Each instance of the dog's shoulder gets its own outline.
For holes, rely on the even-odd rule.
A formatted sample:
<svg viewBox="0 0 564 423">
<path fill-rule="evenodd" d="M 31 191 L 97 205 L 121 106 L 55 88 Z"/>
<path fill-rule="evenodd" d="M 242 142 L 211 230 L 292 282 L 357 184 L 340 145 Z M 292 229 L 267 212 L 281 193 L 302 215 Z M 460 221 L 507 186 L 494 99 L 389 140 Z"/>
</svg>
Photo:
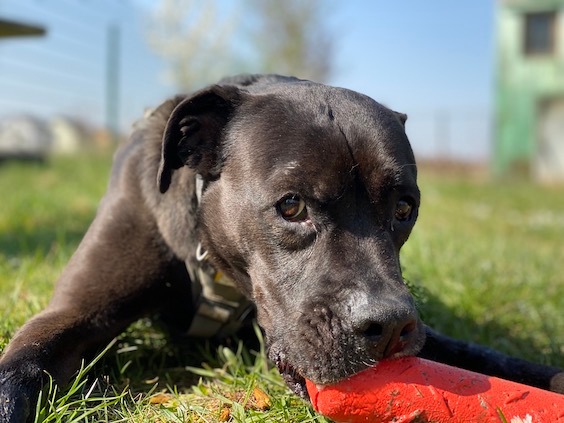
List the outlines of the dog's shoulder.
<svg viewBox="0 0 564 423">
<path fill-rule="evenodd" d="M 156 176 L 161 157 L 162 137 L 170 115 L 176 106 L 184 100 L 186 96 L 178 95 L 164 101 L 155 108 L 146 110 L 142 118 L 134 123 L 130 134 L 119 146 L 114 156 L 109 186 L 109 190 L 122 189 L 132 193 L 138 191 L 131 186 L 141 187 L 144 195 L 156 190 Z"/>
</svg>

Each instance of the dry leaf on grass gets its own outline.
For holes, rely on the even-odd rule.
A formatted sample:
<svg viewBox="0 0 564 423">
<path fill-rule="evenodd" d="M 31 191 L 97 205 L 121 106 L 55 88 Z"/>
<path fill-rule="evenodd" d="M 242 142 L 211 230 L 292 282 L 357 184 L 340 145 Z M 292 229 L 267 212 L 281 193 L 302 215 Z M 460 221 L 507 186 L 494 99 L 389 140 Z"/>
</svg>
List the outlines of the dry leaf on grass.
<svg viewBox="0 0 564 423">
<path fill-rule="evenodd" d="M 230 418 L 230 408 L 224 407 L 221 411 L 219 418 L 219 421 L 223 422 L 227 422 Z"/>
<path fill-rule="evenodd" d="M 271 405 L 271 402 L 269 397 L 265 392 L 260 389 L 256 387 L 253 390 L 253 394 L 255 401 L 255 408 L 258 410 L 263 411 L 269 409 Z"/>
<path fill-rule="evenodd" d="M 149 404 L 156 405 L 163 404 L 171 400 L 173 397 L 172 395 L 163 393 L 159 393 L 149 398 Z"/>
</svg>

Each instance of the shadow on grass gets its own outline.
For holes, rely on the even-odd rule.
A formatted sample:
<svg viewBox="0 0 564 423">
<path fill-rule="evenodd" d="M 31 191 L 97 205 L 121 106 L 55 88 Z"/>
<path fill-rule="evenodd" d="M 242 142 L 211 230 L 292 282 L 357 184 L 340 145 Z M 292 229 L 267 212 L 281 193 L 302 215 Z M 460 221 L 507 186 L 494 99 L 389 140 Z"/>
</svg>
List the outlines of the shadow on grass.
<svg viewBox="0 0 564 423">
<path fill-rule="evenodd" d="M 420 307 L 421 314 L 426 324 L 441 333 L 450 337 L 482 345 L 508 355 L 520 358 L 541 364 L 564 368 L 564 358 L 560 351 L 561 346 L 556 343 L 549 333 L 545 337 L 550 340 L 550 345 L 540 345 L 538 336 L 523 332 L 517 337 L 508 333 L 508 327 L 491 321 L 481 325 L 471 318 L 460 313 L 448 307 L 436 297 L 431 296 L 427 293 Z M 538 329 L 542 331 L 543 327 Z"/>
<path fill-rule="evenodd" d="M 72 253 L 84 235 L 88 226 L 89 221 L 85 219 L 84 223 L 74 225 L 76 229 L 69 229 L 67 224 L 36 227 L 30 228 L 20 224 L 11 225 L 9 230 L 0 232 L 0 254 L 12 258 L 39 254 L 46 255 L 54 249 L 58 249 L 67 250 Z"/>
<path fill-rule="evenodd" d="M 203 368 L 201 367 L 221 368 L 226 364 L 222 362 L 220 350 L 226 347 L 236 352 L 241 342 L 244 346 L 245 354 L 254 355 L 261 349 L 261 345 L 251 325 L 243 329 L 234 337 L 216 341 L 205 339 L 171 337 L 164 327 L 155 324 L 154 320 L 146 318 L 134 323 L 127 331 L 120 336 L 117 343 L 110 349 L 106 355 L 94 368 L 95 375 L 102 380 L 107 379 L 120 390 L 128 387 L 133 394 L 145 394 L 152 390 L 158 385 L 158 390 L 166 388 L 172 388 L 180 392 L 189 390 L 198 384 L 201 377 L 189 371 L 187 367 Z"/>
</svg>

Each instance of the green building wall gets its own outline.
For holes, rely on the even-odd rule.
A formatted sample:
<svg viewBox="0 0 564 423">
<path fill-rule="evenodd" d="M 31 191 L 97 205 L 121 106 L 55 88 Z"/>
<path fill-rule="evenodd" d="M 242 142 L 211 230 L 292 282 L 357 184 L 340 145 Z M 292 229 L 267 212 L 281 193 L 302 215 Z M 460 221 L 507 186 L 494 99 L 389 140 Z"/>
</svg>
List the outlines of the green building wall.
<svg viewBox="0 0 564 423">
<path fill-rule="evenodd" d="M 564 0 L 498 0 L 497 18 L 497 42 L 496 107 L 494 138 L 494 150 L 492 156 L 493 173 L 499 176 L 517 170 L 531 172 L 537 148 L 539 110 L 543 103 L 558 97 L 564 97 Z M 557 11 L 555 41 L 555 53 L 551 55 L 526 55 L 524 51 L 525 13 Z"/>
</svg>

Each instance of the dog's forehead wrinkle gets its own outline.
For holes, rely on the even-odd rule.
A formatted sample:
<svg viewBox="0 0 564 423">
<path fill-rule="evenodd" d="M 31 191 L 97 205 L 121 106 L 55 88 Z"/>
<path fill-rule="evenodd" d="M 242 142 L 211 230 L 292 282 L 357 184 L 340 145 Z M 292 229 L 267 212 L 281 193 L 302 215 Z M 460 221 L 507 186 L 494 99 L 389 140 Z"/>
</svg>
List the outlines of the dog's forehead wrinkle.
<svg viewBox="0 0 564 423">
<path fill-rule="evenodd" d="M 408 142 L 403 129 L 390 110 L 367 97 L 360 105 L 356 104 L 348 108 L 339 108 L 335 115 L 335 123 L 353 164 L 349 173 L 354 175 L 364 186 L 368 194 L 380 198 L 380 193 L 374 192 L 376 187 L 399 184 L 410 180 L 414 182 L 416 175 L 414 167 L 414 161 L 409 154 L 399 153 Z"/>
<path fill-rule="evenodd" d="M 356 159 L 355 158 L 352 147 L 348 139 L 348 138 L 343 129 L 339 123 L 337 123 L 337 126 L 342 137 L 344 141 L 353 164 L 350 170 L 351 175 L 353 173 L 356 167 L 358 167 L 358 163 Z"/>
</svg>

